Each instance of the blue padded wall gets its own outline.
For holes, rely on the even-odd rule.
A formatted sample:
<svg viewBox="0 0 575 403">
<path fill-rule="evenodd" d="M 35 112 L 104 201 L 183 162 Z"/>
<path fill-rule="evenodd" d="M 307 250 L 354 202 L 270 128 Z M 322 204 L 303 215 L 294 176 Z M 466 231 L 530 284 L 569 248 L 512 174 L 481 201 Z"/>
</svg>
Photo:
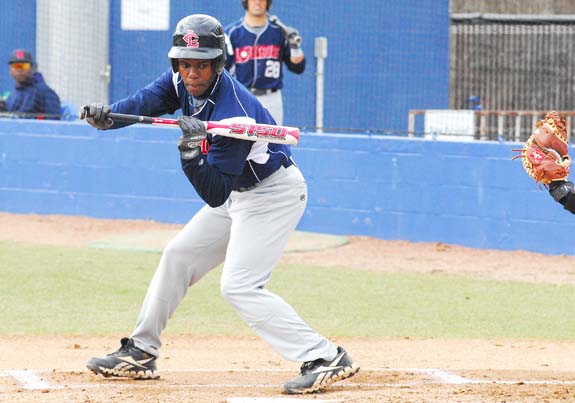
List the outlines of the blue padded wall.
<svg viewBox="0 0 575 403">
<path fill-rule="evenodd" d="M 294 157 L 307 179 L 309 186 L 308 207 L 299 226 L 300 230 L 337 234 L 352 234 L 372 236 L 384 239 L 449 243 L 480 248 L 511 250 L 519 249 L 554 254 L 575 254 L 571 239 L 575 229 L 575 218 L 529 180 L 519 161 L 511 161 L 512 151 L 519 144 L 484 142 L 445 142 L 394 137 L 303 133 L 301 144 L 293 148 Z M 181 171 L 176 144 L 179 130 L 146 126 L 132 127 L 116 131 L 98 132 L 82 122 L 44 122 L 2 119 L 0 127 L 0 212 L 83 215 L 96 217 L 142 219 L 179 223 L 185 223 L 203 204 Z"/>
</svg>

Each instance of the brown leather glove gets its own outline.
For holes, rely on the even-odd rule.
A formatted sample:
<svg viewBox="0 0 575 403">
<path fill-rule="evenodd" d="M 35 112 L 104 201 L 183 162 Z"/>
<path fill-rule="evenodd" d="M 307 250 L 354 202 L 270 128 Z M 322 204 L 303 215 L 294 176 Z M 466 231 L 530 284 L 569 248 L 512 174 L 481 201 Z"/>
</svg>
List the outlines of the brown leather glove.
<svg viewBox="0 0 575 403">
<path fill-rule="evenodd" d="M 546 186 L 554 181 L 565 181 L 569 175 L 571 162 L 568 152 L 568 139 L 565 119 L 556 112 L 552 111 L 546 114 L 545 119 L 536 123 L 536 129 L 533 133 L 527 140 L 521 150 L 513 150 L 521 153 L 512 158 L 514 159 L 520 157 L 524 168 L 528 175 L 537 183 L 541 182 Z"/>
</svg>

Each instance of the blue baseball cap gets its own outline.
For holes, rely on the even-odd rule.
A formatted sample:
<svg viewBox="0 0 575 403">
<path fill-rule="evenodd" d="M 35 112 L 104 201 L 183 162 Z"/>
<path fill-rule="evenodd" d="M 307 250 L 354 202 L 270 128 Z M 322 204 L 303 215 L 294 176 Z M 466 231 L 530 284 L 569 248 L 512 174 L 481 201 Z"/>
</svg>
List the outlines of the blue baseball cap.
<svg viewBox="0 0 575 403">
<path fill-rule="evenodd" d="M 34 66 L 34 59 L 32 55 L 29 51 L 22 49 L 16 49 L 11 53 L 10 58 L 8 63 L 10 64 L 15 63 L 30 63 Z"/>
</svg>

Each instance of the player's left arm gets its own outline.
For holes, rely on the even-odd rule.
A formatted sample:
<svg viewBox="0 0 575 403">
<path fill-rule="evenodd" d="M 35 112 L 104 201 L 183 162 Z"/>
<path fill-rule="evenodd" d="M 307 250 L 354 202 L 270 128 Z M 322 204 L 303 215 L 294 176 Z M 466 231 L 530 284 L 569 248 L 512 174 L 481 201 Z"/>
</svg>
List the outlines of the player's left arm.
<svg viewBox="0 0 575 403">
<path fill-rule="evenodd" d="M 305 69 L 305 56 L 301 47 L 302 42 L 302 38 L 297 29 L 293 27 L 285 25 L 276 15 L 270 15 L 269 18 L 270 22 L 280 28 L 282 34 L 285 39 L 283 49 L 284 58 L 283 59 L 289 70 L 297 74 L 301 74 Z"/>
<path fill-rule="evenodd" d="M 290 71 L 296 74 L 301 74 L 305 71 L 306 61 L 305 56 L 301 48 L 293 49 L 287 45 L 284 49 L 285 54 L 289 56 L 284 58 L 284 62 L 288 69 Z"/>
<path fill-rule="evenodd" d="M 305 55 L 301 46 L 302 42 L 302 39 L 298 32 L 295 28 L 283 26 L 281 30 L 284 37 L 283 50 L 283 60 L 289 71 L 290 71 L 296 74 L 300 74 L 304 72 L 306 64 Z"/>
<path fill-rule="evenodd" d="M 575 214 L 575 188 L 574 184 L 570 181 L 553 181 L 548 185 L 550 194 L 558 203 L 562 204 L 565 209 L 574 214 Z"/>
</svg>

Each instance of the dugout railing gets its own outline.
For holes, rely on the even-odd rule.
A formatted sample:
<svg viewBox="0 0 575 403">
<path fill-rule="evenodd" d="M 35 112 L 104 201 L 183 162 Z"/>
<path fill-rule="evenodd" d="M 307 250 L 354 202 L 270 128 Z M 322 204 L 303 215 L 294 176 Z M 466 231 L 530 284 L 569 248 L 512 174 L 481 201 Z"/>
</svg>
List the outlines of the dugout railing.
<svg viewBox="0 0 575 403">
<path fill-rule="evenodd" d="M 435 138 L 439 135 L 443 138 L 474 140 L 497 141 L 525 141 L 533 131 L 537 122 L 542 119 L 548 111 L 538 110 L 507 110 L 457 111 L 445 110 L 453 112 L 462 112 L 462 116 L 473 115 L 470 122 L 472 126 L 458 132 L 457 128 L 462 126 L 457 121 L 457 114 L 452 115 L 451 121 L 446 121 L 441 131 L 426 130 L 425 120 L 427 115 L 438 110 L 410 110 L 408 120 L 408 137 L 426 137 Z M 557 111 L 566 118 L 567 131 L 570 142 L 575 140 L 575 130 L 573 123 L 575 116 L 575 110 Z"/>
</svg>

